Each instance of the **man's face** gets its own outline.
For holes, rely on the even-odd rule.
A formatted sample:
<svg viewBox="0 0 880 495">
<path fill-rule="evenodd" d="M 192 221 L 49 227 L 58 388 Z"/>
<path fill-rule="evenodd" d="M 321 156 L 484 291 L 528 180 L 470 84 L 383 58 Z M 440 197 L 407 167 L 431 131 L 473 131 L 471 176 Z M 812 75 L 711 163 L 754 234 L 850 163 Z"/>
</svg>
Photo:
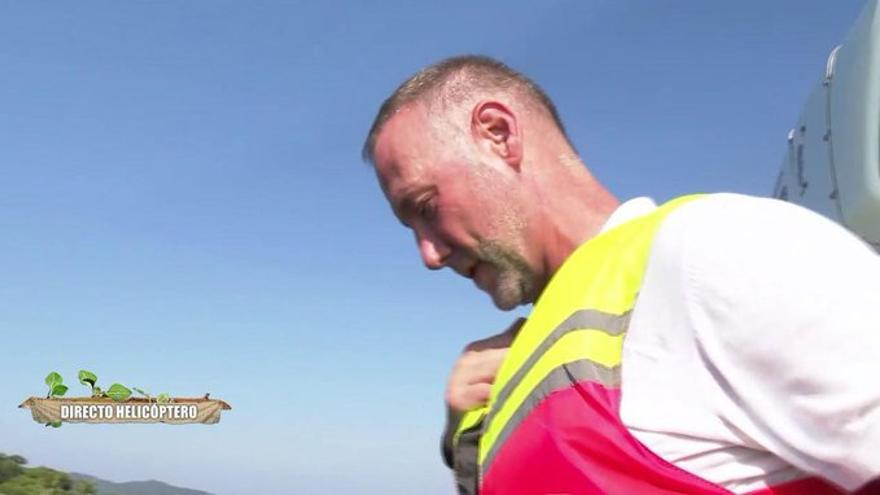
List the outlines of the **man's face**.
<svg viewBox="0 0 880 495">
<path fill-rule="evenodd" d="M 415 103 L 403 108 L 386 123 L 376 141 L 375 154 L 376 172 L 385 194 L 398 218 L 413 231 L 424 263 L 430 270 L 449 266 L 462 276 L 472 279 L 480 289 L 490 294 L 497 308 L 506 310 L 534 300 L 538 291 L 535 273 L 536 260 L 531 259 L 526 240 L 525 205 L 518 199 L 514 172 L 501 164 L 487 162 L 478 158 L 475 146 L 469 146 L 466 131 L 445 127 L 432 129 L 425 106 Z"/>
</svg>

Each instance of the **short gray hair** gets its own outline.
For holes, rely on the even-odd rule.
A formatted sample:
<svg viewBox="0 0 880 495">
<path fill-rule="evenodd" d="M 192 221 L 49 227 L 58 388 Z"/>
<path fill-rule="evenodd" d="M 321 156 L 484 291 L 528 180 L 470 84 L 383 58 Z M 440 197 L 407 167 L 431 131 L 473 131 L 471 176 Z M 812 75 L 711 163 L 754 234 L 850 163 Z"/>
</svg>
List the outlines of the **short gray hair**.
<svg viewBox="0 0 880 495">
<path fill-rule="evenodd" d="M 498 60 L 486 56 L 474 55 L 464 55 L 444 59 L 421 70 L 406 80 L 383 102 L 367 136 L 362 151 L 364 161 L 372 163 L 374 159 L 374 154 L 377 137 L 387 122 L 399 109 L 412 102 L 423 99 L 429 100 L 444 90 L 452 97 L 463 97 L 462 93 L 477 89 L 517 91 L 548 112 L 558 129 L 567 140 L 565 129 L 554 104 L 547 94 L 533 81 Z M 462 87 L 450 88 L 445 87 L 454 80 L 463 82 Z"/>
</svg>

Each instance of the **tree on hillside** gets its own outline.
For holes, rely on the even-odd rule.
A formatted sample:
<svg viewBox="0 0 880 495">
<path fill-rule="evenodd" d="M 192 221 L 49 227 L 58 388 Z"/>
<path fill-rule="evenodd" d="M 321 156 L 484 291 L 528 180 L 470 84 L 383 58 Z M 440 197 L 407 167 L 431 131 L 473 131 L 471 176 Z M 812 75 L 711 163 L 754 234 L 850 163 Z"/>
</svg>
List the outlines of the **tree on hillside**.
<svg viewBox="0 0 880 495">
<path fill-rule="evenodd" d="M 0 453 L 0 483 L 4 483 L 6 481 L 22 474 L 24 471 L 23 465 L 27 463 L 26 459 L 17 455 L 8 456 L 4 454 Z"/>
<path fill-rule="evenodd" d="M 44 467 L 26 468 L 27 460 L 20 456 L 14 455 L 8 456 L 0 453 L 0 495 L 93 495 L 97 492 L 91 483 L 71 479 L 68 474 Z"/>
</svg>

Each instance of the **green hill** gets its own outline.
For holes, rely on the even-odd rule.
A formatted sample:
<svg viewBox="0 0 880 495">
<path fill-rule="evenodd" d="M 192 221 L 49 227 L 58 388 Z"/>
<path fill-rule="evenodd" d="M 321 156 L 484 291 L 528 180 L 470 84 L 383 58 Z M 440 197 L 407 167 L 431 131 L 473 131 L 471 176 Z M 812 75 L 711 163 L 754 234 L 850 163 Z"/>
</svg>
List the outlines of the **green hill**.
<svg viewBox="0 0 880 495">
<path fill-rule="evenodd" d="M 26 467 L 27 459 L 17 455 L 8 455 L 0 453 L 0 495 L 211 495 L 207 492 L 177 487 L 158 481 L 142 481 L 118 483 L 111 482 L 83 474 L 62 472 L 44 467 Z"/>
<path fill-rule="evenodd" d="M 177 487 L 161 482 L 153 480 L 147 481 L 138 481 L 118 483 L 106 481 L 92 476 L 76 473 L 71 473 L 70 476 L 75 479 L 92 484 L 96 489 L 95 495 L 211 495 L 207 492 L 197 490 Z"/>
<path fill-rule="evenodd" d="M 14 455 L 7 455 L 0 453 L 0 495 L 96 495 L 95 487 L 87 482 L 80 480 L 76 480 L 66 473 L 43 467 L 26 468 L 27 460 L 20 456 Z"/>
</svg>

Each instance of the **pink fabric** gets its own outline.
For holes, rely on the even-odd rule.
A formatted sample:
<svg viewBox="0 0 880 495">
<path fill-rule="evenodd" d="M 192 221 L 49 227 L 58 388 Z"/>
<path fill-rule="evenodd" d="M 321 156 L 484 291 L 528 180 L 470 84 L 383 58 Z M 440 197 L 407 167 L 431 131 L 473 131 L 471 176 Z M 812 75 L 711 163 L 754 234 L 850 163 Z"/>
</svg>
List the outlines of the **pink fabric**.
<svg viewBox="0 0 880 495">
<path fill-rule="evenodd" d="M 787 495 L 822 494 L 843 494 L 844 492 L 837 489 L 818 478 L 811 477 L 792 481 L 786 483 L 750 493 L 749 495 Z M 860 491 L 857 495 L 877 495 L 876 492 Z"/>
<path fill-rule="evenodd" d="M 673 494 L 716 495 L 732 493 L 723 488 L 697 477 L 667 462 L 650 451 L 631 435 L 619 419 L 620 392 L 591 382 L 583 382 L 553 393 L 542 401 L 509 436 L 484 474 L 479 491 L 481 495 L 536 495 L 541 494 L 594 495 L 669 495 Z M 837 495 L 844 493 L 818 479 L 809 478 L 758 492 L 753 495 Z"/>
</svg>

